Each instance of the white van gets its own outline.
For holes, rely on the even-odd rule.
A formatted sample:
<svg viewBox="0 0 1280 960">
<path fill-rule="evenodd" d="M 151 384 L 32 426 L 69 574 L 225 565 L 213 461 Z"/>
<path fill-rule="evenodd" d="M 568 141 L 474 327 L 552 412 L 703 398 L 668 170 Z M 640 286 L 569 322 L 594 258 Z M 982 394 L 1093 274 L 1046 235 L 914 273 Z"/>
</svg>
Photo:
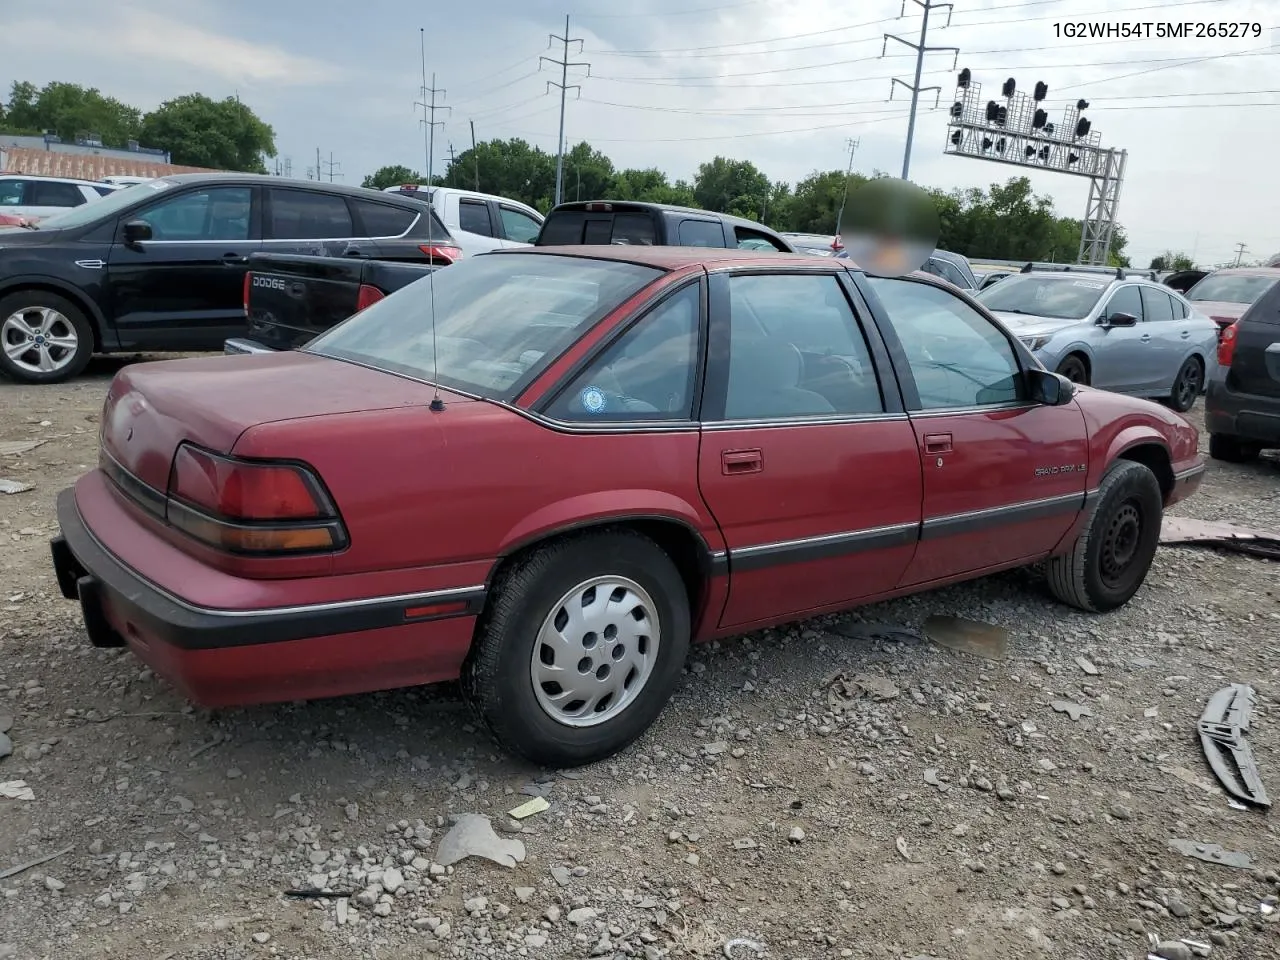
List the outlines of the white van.
<svg viewBox="0 0 1280 960">
<path fill-rule="evenodd" d="M 0 213 L 13 214 L 32 220 L 43 218 L 96 200 L 119 189 L 116 185 L 85 180 L 15 174 L 0 174 Z"/>
<path fill-rule="evenodd" d="M 469 255 L 505 247 L 531 246 L 541 229 L 543 218 L 535 209 L 517 201 L 493 195 L 447 187 L 430 187 L 416 183 L 384 188 L 384 192 L 400 194 L 428 202 L 443 221 L 465 254 Z"/>
</svg>

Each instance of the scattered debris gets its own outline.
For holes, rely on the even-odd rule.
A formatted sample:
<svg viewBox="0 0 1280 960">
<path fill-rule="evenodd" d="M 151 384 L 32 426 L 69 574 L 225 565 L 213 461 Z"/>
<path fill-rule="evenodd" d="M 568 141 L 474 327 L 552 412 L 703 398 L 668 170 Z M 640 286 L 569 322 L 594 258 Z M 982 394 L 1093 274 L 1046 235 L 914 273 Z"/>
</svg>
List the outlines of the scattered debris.
<svg viewBox="0 0 1280 960">
<path fill-rule="evenodd" d="M 1208 793 L 1213 794 L 1217 793 L 1218 789 L 1213 783 L 1185 768 L 1177 767 L 1166 767 L 1162 766 L 1159 771 L 1189 785 L 1194 786 Z"/>
<path fill-rule="evenodd" d="M 931 641 L 943 647 L 986 659 L 995 660 L 1003 659 L 1006 654 L 1009 636 L 1008 631 L 999 626 L 952 616 L 934 615 L 926 619 L 923 626 L 925 634 Z"/>
<path fill-rule="evenodd" d="M 877 701 L 885 701 L 894 699 L 899 696 L 899 688 L 892 682 L 886 679 L 863 673 L 848 677 L 842 672 L 833 675 L 826 680 L 829 708 L 838 713 L 848 709 L 852 702 L 865 695 Z"/>
<path fill-rule="evenodd" d="M 1217 844 L 1199 842 L 1182 839 L 1169 839 L 1168 846 L 1181 854 L 1210 863 L 1238 869 L 1250 869 L 1252 865 L 1252 858 L 1244 853 L 1226 850 Z"/>
<path fill-rule="evenodd" d="M 536 797 L 508 811 L 508 815 L 515 820 L 522 820 L 539 813 L 544 812 L 550 808 L 550 803 L 543 797 Z"/>
<path fill-rule="evenodd" d="M 1079 656 L 1074 659 L 1075 664 L 1086 674 L 1090 676 L 1098 676 L 1100 671 L 1097 666 L 1093 664 L 1090 660 L 1083 656 Z"/>
<path fill-rule="evenodd" d="M 1280 533 L 1248 528 L 1229 523 L 1199 520 L 1190 518 L 1165 516 L 1162 522 L 1160 540 L 1161 544 L 1201 545 L 1221 548 L 1268 559 L 1280 559 Z"/>
<path fill-rule="evenodd" d="M 796 844 L 803 843 L 806 838 L 805 830 L 798 826 L 793 826 L 790 831 L 788 837 L 789 842 Z"/>
<path fill-rule="evenodd" d="M 1092 710 L 1087 706 L 1076 703 L 1072 701 L 1060 700 L 1051 702 L 1051 706 L 1054 711 L 1061 713 L 1066 713 L 1072 721 L 1078 722 L 1082 716 L 1093 717 Z"/>
<path fill-rule="evenodd" d="M 334 891 L 310 888 L 285 890 L 284 897 L 295 899 L 346 899 L 356 896 L 356 891 Z"/>
<path fill-rule="evenodd" d="M 53 853 L 22 863 L 13 866 L 0 871 L 0 879 L 11 877 L 58 858 L 72 851 L 75 846 L 68 846 Z"/>
<path fill-rule="evenodd" d="M 848 620 L 836 624 L 831 628 L 834 632 L 851 639 L 879 640 L 889 642 L 906 642 L 919 643 L 923 638 L 919 632 L 903 625 L 891 623 Z"/>
<path fill-rule="evenodd" d="M 895 845 L 896 850 L 906 861 L 910 862 L 911 858 L 905 839 L 901 836 L 896 838 Z"/>
<path fill-rule="evenodd" d="M 0 478 L 0 494 L 11 495 L 29 491 L 34 488 L 30 485 L 14 480 Z"/>
<path fill-rule="evenodd" d="M 744 938 L 736 938 L 725 943 L 723 950 L 725 957 L 731 960 L 737 960 L 741 955 L 735 955 L 734 951 L 740 948 L 751 951 L 759 955 L 763 955 L 766 951 L 766 947 L 762 943 Z"/>
<path fill-rule="evenodd" d="M 33 791 L 27 784 L 25 780 L 15 780 L 13 781 L 0 782 L 0 798 L 24 801 L 34 801 L 35 797 Z"/>
<path fill-rule="evenodd" d="M 436 859 L 439 864 L 447 867 L 469 857 L 480 857 L 511 869 L 526 858 L 525 846 L 521 840 L 500 838 L 496 834 L 488 817 L 475 814 L 461 814 L 456 817 L 455 824 L 439 842 Z"/>
<path fill-rule="evenodd" d="M 19 455 L 32 451 L 48 441 L 40 439 L 38 440 L 0 441 L 0 455 Z"/>
<path fill-rule="evenodd" d="M 1198 725 L 1202 746 L 1211 768 L 1228 793 L 1243 801 L 1265 808 L 1272 806 L 1263 785 L 1245 734 L 1248 730 L 1255 700 L 1254 690 L 1246 684 L 1233 684 L 1218 691 L 1209 699 Z"/>
</svg>

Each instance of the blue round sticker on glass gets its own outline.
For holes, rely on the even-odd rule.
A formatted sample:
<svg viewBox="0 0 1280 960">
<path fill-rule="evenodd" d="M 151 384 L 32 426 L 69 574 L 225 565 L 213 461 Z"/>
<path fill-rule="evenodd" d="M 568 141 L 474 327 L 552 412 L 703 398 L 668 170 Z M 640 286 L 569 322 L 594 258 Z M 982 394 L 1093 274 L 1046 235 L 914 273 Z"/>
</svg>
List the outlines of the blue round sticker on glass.
<svg viewBox="0 0 1280 960">
<path fill-rule="evenodd" d="M 606 398 L 604 392 L 598 387 L 592 385 L 583 389 L 580 395 L 580 401 L 585 411 L 594 414 L 602 412 L 606 406 Z"/>
</svg>

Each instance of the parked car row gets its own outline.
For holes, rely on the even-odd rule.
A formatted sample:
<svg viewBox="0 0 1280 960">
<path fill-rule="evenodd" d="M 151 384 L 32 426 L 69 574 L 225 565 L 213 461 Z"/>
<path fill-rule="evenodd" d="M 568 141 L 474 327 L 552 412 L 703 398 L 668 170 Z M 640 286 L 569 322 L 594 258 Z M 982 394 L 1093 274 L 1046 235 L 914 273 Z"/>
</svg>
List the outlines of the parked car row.
<svg viewBox="0 0 1280 960">
<path fill-rule="evenodd" d="M 924 271 L 900 278 L 867 276 L 848 260 L 735 247 L 758 227 L 700 212 L 608 205 L 550 215 L 536 246 L 469 255 L 379 299 L 296 350 L 130 365 L 114 377 L 103 411 L 100 463 L 57 498 L 60 533 L 50 545 L 60 591 L 79 603 L 90 642 L 128 648 L 193 700 L 213 707 L 333 696 L 457 678 L 484 725 L 508 751 L 553 768 L 594 762 L 625 748 L 657 719 L 678 682 L 690 644 L 1043 562 L 1049 591 L 1063 603 L 1094 613 L 1125 605 L 1143 583 L 1157 547 L 1163 509 L 1196 491 L 1203 473 L 1195 427 L 1162 406 L 1077 384 L 1050 370 L 978 300 Z M 324 256 L 294 263 L 322 283 L 346 269 L 348 289 L 372 277 L 372 262 Z M 248 201 L 251 234 L 274 222 L 279 185 Z M 705 231 L 703 249 L 660 245 L 688 228 Z M 594 231 L 633 242 L 592 243 Z M 353 214 L 368 194 L 344 196 Z"/>
</svg>

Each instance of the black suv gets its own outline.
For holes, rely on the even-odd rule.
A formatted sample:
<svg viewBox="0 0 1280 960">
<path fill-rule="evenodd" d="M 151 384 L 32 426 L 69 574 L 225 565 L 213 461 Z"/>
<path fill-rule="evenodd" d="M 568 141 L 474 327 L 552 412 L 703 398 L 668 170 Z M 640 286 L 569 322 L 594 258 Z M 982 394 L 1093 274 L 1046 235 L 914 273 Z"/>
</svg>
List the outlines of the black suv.
<svg viewBox="0 0 1280 960">
<path fill-rule="evenodd" d="M 92 353 L 135 351 L 222 351 L 224 340 L 247 331 L 244 287 L 250 254 L 262 251 L 351 257 L 445 265 L 462 256 L 446 227 L 429 206 L 415 199 L 354 187 L 246 174 L 191 174 L 160 178 L 117 191 L 97 201 L 43 219 L 34 227 L 0 228 L 0 372 L 23 383 L 61 382 L 82 372 Z"/>
<path fill-rule="evenodd" d="M 798 252 L 792 244 L 773 230 L 753 221 L 712 211 L 662 204 L 626 201 L 583 201 L 564 203 L 551 208 L 535 241 L 536 246 L 633 244 L 637 245 L 759 249 L 763 251 Z"/>
</svg>

